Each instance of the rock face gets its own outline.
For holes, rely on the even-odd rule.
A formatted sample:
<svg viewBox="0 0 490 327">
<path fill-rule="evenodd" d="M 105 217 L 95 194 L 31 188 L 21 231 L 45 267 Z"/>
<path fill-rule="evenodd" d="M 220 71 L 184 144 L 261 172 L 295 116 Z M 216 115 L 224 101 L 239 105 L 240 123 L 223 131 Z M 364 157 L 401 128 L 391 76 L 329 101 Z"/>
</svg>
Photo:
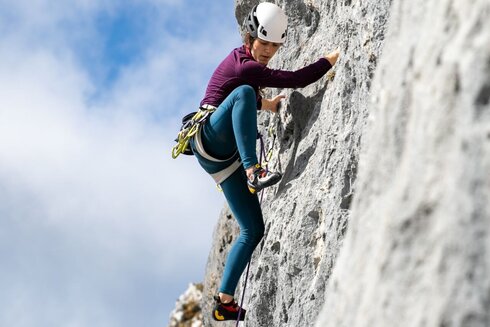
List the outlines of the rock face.
<svg viewBox="0 0 490 327">
<path fill-rule="evenodd" d="M 287 10 L 290 27 L 287 42 L 269 66 L 294 71 L 339 47 L 341 57 L 332 73 L 303 90 L 269 90 L 271 96 L 281 91 L 287 98 L 279 114 L 260 113 L 260 131 L 266 134 L 269 127 L 276 132 L 276 142 L 269 136 L 266 147 L 274 146 L 270 168 L 284 172 L 283 182 L 266 191 L 263 202 L 266 235 L 254 254 L 244 305 L 248 310 L 246 327 L 264 326 L 391 326 L 490 326 L 490 94 L 490 2 L 486 0 L 374 1 L 283 0 L 275 2 Z M 226 207 L 217 226 L 205 278 L 203 305 L 205 326 L 234 326 L 234 322 L 216 323 L 210 319 L 212 295 L 216 292 L 228 249 L 239 231 Z M 236 16 L 240 23 L 257 0 L 236 0 Z"/>
<path fill-rule="evenodd" d="M 490 2 L 457 0 L 423 1 L 393 1 L 388 32 L 373 83 L 368 129 L 362 141 L 362 152 L 356 191 L 347 234 L 327 289 L 324 308 L 317 326 L 490 326 L 490 115 Z"/>
<path fill-rule="evenodd" d="M 175 308 L 170 315 L 170 322 L 168 327 L 203 327 L 203 322 L 201 306 L 202 298 L 203 284 L 190 284 L 188 288 L 183 295 L 181 295 L 176 303 L 176 307 Z"/>
</svg>

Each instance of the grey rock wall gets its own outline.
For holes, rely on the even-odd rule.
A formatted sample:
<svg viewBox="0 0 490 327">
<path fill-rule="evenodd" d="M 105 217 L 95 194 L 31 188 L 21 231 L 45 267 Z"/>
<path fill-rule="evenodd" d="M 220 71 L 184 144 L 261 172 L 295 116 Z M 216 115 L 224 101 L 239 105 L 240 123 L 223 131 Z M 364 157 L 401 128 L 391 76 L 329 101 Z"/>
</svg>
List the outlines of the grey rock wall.
<svg viewBox="0 0 490 327">
<path fill-rule="evenodd" d="M 368 101 L 371 82 L 382 47 L 390 1 L 371 3 L 339 3 L 320 1 L 279 1 L 279 5 L 286 7 L 290 21 L 289 39 L 270 65 L 276 68 L 291 70 L 299 69 L 339 47 L 343 55 L 333 73 L 302 90 L 269 90 L 270 96 L 280 92 L 288 96 L 279 115 L 260 113 L 260 131 L 265 135 L 271 126 L 277 135 L 270 167 L 285 173 L 282 183 L 266 192 L 263 206 L 266 228 L 266 236 L 253 257 L 245 307 L 250 308 L 247 318 L 246 326 L 312 326 L 324 302 L 326 286 L 340 248 L 347 225 L 357 172 L 361 140 L 368 113 Z M 224 243 L 229 247 L 236 234 L 231 235 L 222 228 L 234 222 L 225 214 L 221 218 L 215 234 L 216 243 L 211 253 L 207 269 L 204 296 L 205 301 L 204 310 L 208 310 L 217 287 L 216 280 L 221 274 L 226 251 Z M 237 20 L 241 22 L 255 3 L 237 0 Z M 206 326 L 219 325 L 204 314 Z M 271 147 L 272 137 L 267 137 L 267 147 Z M 241 287 L 236 295 L 241 295 Z"/>
<path fill-rule="evenodd" d="M 338 47 L 342 54 L 332 74 L 301 90 L 268 90 L 269 95 L 286 94 L 287 98 L 279 115 L 260 114 L 260 129 L 265 135 L 271 127 L 276 134 L 270 168 L 284 172 L 282 183 L 266 191 L 263 207 L 267 234 L 253 256 L 245 304 L 249 311 L 244 326 L 438 326 L 490 326 L 489 236 L 490 214 L 488 196 L 490 188 L 490 17 L 489 0 L 337 1 L 316 0 L 302 1 L 285 0 L 275 2 L 286 9 L 290 20 L 289 39 L 270 65 L 277 68 L 292 70 L 300 68 Z M 212 296 L 217 289 L 227 251 L 239 232 L 233 218 L 225 207 L 217 226 L 206 272 L 203 300 L 205 326 L 235 326 L 234 322 L 216 323 L 210 319 Z M 240 23 L 257 0 L 236 0 L 236 16 Z M 269 136 L 267 146 L 273 142 Z"/>
<path fill-rule="evenodd" d="M 490 326 L 490 134 L 490 1 L 440 0 L 436 1 L 393 1 L 390 23 L 383 51 L 375 76 L 370 104 L 369 126 L 363 139 L 358 182 L 347 234 L 326 292 L 326 303 L 317 326 L 441 326 L 481 327 Z"/>
<path fill-rule="evenodd" d="M 191 283 L 186 291 L 179 298 L 176 302 L 175 309 L 170 314 L 170 319 L 168 327 L 203 327 L 203 319 L 202 315 L 203 311 L 201 308 L 203 284 L 197 284 Z"/>
</svg>

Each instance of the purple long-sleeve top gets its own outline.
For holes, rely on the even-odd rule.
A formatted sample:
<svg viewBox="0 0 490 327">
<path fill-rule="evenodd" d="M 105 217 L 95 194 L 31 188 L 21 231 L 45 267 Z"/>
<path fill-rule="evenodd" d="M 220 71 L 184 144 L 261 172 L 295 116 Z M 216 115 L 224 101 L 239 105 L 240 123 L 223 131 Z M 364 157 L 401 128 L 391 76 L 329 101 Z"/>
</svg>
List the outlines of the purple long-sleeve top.
<svg viewBox="0 0 490 327">
<path fill-rule="evenodd" d="M 241 85 L 250 85 L 255 89 L 257 96 L 257 109 L 261 109 L 261 98 L 258 91 L 260 87 L 293 88 L 299 88 L 304 87 L 318 80 L 332 67 L 328 60 L 323 57 L 314 63 L 296 71 L 288 71 L 271 69 L 264 65 L 254 60 L 248 49 L 244 46 L 233 50 L 220 64 L 214 72 L 208 84 L 204 99 L 201 101 L 201 105 L 207 104 L 218 107 L 224 99 L 236 88 Z"/>
</svg>

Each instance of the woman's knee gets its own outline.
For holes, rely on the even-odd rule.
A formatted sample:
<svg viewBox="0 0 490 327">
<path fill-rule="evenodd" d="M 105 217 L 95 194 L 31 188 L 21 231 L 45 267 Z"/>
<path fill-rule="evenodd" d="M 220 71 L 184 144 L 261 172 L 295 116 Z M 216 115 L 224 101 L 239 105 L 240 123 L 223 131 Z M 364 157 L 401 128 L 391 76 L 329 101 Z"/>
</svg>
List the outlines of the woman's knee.
<svg viewBox="0 0 490 327">
<path fill-rule="evenodd" d="M 256 94 L 254 88 L 249 85 L 241 85 L 235 89 L 236 95 L 239 99 L 244 99 L 242 100 L 248 99 L 246 100 L 251 100 L 255 101 L 256 97 Z"/>
</svg>

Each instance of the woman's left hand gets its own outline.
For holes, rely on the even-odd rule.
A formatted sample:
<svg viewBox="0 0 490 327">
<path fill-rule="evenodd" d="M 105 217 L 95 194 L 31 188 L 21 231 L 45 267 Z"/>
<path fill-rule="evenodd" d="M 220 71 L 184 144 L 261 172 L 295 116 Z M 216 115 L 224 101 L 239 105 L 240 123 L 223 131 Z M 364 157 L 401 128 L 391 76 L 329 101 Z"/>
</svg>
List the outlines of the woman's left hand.
<svg viewBox="0 0 490 327">
<path fill-rule="evenodd" d="M 271 99 L 262 99 L 262 109 L 270 111 L 274 113 L 277 113 L 279 109 L 280 101 L 286 97 L 285 95 L 278 95 Z"/>
</svg>

